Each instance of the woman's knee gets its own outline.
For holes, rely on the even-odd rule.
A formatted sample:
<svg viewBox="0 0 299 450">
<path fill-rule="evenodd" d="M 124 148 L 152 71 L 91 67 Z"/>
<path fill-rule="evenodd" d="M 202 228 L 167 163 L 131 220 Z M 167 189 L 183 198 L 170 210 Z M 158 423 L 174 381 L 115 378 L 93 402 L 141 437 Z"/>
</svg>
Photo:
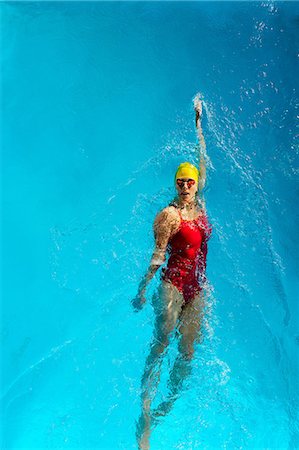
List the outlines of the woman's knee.
<svg viewBox="0 0 299 450">
<path fill-rule="evenodd" d="M 191 360 L 194 354 L 194 347 L 195 339 L 189 337 L 183 336 L 182 335 L 178 345 L 178 348 L 181 355 L 184 359 Z"/>
<path fill-rule="evenodd" d="M 153 346 L 153 350 L 154 350 L 156 354 L 160 354 L 164 352 L 164 350 L 168 347 L 169 343 L 169 339 L 168 337 L 163 335 L 164 336 L 156 336 L 155 339 Z"/>
<path fill-rule="evenodd" d="M 158 320 L 155 329 L 154 334 L 153 351 L 158 354 L 161 354 L 168 346 L 169 345 L 172 334 L 175 329 L 176 321 L 172 320 L 170 321 L 166 318 Z"/>
</svg>

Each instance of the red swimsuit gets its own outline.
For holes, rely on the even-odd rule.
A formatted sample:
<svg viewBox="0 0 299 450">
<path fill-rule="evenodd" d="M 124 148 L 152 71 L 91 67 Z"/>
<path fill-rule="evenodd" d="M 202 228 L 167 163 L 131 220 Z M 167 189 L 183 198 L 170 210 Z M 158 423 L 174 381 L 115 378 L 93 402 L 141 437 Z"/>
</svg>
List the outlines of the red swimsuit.
<svg viewBox="0 0 299 450">
<path fill-rule="evenodd" d="M 206 215 L 199 215 L 195 220 L 186 220 L 182 219 L 180 210 L 178 210 L 181 221 L 180 227 L 176 234 L 169 240 L 168 250 L 170 255 L 167 266 L 163 271 L 162 280 L 169 281 L 182 293 L 186 303 L 194 298 L 202 289 L 201 285 L 205 280 L 206 261 L 207 251 L 207 242 L 211 233 L 211 228 Z"/>
</svg>

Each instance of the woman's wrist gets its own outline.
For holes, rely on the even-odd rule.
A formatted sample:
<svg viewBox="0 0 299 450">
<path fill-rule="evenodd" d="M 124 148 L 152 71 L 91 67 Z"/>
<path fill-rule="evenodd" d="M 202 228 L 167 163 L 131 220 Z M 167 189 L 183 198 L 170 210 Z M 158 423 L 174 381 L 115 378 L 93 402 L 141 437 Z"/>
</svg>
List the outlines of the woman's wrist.
<svg viewBox="0 0 299 450">
<path fill-rule="evenodd" d="M 146 287 L 147 286 L 146 279 L 145 279 L 141 280 L 141 281 L 138 288 L 138 293 L 139 295 L 143 295 L 145 293 Z"/>
</svg>

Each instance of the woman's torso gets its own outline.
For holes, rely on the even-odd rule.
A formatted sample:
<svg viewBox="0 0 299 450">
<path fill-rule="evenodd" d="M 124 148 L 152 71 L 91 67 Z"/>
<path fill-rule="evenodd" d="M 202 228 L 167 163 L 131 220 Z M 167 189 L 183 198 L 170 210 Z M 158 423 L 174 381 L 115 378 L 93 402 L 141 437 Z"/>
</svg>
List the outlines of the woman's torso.
<svg viewBox="0 0 299 450">
<path fill-rule="evenodd" d="M 211 228 L 205 210 L 198 210 L 193 212 L 198 215 L 193 219 L 188 219 L 182 216 L 181 212 L 177 207 L 177 218 L 172 236 L 169 240 L 167 250 L 168 248 L 169 257 L 166 268 L 162 272 L 162 280 L 171 282 L 183 294 L 185 301 L 189 301 L 201 290 L 201 286 L 205 279 L 205 275 L 207 248 L 207 241 L 211 233 Z"/>
<path fill-rule="evenodd" d="M 175 256 L 184 259 L 195 262 L 200 253 L 201 248 L 204 243 L 209 237 L 211 233 L 211 227 L 208 220 L 207 215 L 205 210 L 201 208 L 197 208 L 189 214 L 189 216 L 184 215 L 178 207 L 176 207 L 177 214 L 179 219 L 175 230 L 168 243 L 169 260 Z"/>
</svg>

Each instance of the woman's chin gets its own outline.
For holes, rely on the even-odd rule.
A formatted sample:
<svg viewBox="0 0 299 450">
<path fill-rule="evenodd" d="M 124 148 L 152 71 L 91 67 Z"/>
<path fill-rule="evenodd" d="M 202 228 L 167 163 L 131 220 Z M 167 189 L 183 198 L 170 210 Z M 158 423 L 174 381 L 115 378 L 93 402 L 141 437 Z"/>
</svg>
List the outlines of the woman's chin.
<svg viewBox="0 0 299 450">
<path fill-rule="evenodd" d="M 187 194 L 180 194 L 180 198 L 183 200 L 187 200 L 191 197 L 189 193 L 185 193 Z"/>
<path fill-rule="evenodd" d="M 192 204 L 194 200 L 195 199 L 191 197 L 193 196 L 188 195 L 190 196 L 180 196 L 181 203 L 184 204 Z"/>
</svg>

